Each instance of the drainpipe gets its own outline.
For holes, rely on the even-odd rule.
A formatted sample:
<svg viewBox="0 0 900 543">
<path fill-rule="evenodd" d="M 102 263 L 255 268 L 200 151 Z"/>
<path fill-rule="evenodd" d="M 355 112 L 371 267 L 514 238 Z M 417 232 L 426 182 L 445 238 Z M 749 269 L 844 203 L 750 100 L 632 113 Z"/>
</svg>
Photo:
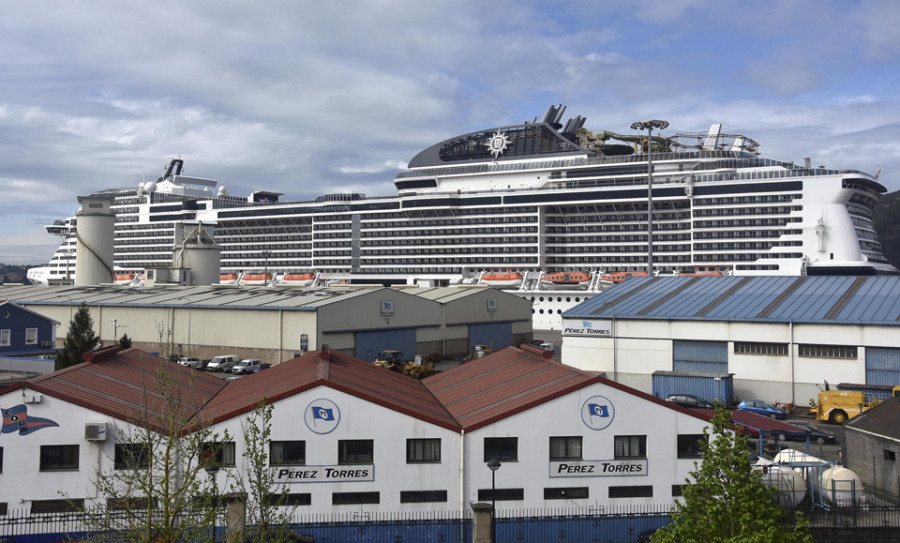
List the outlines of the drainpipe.
<svg viewBox="0 0 900 543">
<path fill-rule="evenodd" d="M 796 386 L 794 373 L 795 371 L 794 348 L 794 340 L 793 321 L 789 321 L 789 325 L 790 341 L 789 346 L 790 350 L 791 388 L 791 403 L 796 406 L 795 396 Z"/>
<path fill-rule="evenodd" d="M 460 518 L 465 518 L 465 476 L 464 461 L 465 457 L 464 450 L 464 440 L 465 430 L 461 428 L 460 433 L 459 460 L 459 490 L 460 494 L 459 498 Z M 465 541 L 463 530 L 460 530 L 460 543 L 464 543 Z"/>
</svg>

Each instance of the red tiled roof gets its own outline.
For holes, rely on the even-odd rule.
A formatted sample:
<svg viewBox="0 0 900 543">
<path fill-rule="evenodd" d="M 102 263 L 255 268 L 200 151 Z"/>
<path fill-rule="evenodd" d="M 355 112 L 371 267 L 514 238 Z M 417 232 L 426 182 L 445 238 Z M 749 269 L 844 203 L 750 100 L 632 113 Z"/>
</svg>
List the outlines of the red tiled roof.
<svg viewBox="0 0 900 543">
<path fill-rule="evenodd" d="M 225 381 L 214 376 L 190 369 L 137 349 L 129 349 L 119 352 L 118 345 L 85 354 L 85 362 L 56 372 L 35 378 L 19 385 L 46 394 L 127 422 L 144 423 L 161 432 L 169 431 L 165 420 L 190 421 L 193 415 L 225 386 Z M 176 416 L 166 416 L 165 411 L 177 408 L 181 413 Z M 177 401 L 165 401 L 164 395 Z M 185 431 L 181 427 L 170 431 Z"/>
<path fill-rule="evenodd" d="M 505 349 L 460 365 L 454 368 L 426 378 L 422 381 L 450 412 L 466 431 L 471 431 L 539 404 L 595 383 L 602 382 L 624 389 L 628 388 L 546 358 L 543 353 L 512 347 Z"/>
<path fill-rule="evenodd" d="M 379 367 L 338 351 L 323 352 L 318 350 L 276 365 L 263 371 L 233 381 L 206 406 L 201 415 L 203 419 L 218 422 L 250 411 L 264 399 L 271 403 L 320 385 L 330 387 L 401 413 L 453 430 L 459 430 L 460 426 L 450 414 L 420 381 Z"/>
</svg>

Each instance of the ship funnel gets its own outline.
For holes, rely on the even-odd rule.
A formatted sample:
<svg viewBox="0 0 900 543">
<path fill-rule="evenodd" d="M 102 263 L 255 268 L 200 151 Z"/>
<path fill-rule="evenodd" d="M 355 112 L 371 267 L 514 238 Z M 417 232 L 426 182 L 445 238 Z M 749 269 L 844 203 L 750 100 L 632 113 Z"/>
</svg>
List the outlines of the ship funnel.
<svg viewBox="0 0 900 543">
<path fill-rule="evenodd" d="M 97 285 L 114 282 L 113 258 L 115 214 L 111 207 L 112 199 L 108 197 L 81 196 L 77 198 L 81 205 L 76 223 L 76 255 L 75 284 L 79 286 Z"/>
</svg>

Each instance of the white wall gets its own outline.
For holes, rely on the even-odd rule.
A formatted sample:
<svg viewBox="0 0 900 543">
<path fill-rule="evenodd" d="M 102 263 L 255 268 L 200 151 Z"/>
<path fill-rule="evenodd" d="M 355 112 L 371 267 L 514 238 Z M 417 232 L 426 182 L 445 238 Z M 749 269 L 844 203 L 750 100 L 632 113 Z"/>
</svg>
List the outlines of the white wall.
<svg viewBox="0 0 900 543">
<path fill-rule="evenodd" d="M 518 460 L 513 462 L 504 462 L 495 475 L 497 489 L 524 488 L 524 501 L 499 501 L 497 509 L 583 506 L 594 504 L 620 505 L 673 503 L 672 485 L 682 484 L 693 467 L 694 459 L 677 459 L 677 434 L 702 434 L 706 421 L 606 385 L 596 384 L 465 434 L 466 475 L 465 498 L 468 503 L 477 501 L 478 489 L 491 489 L 491 474 L 484 457 L 484 438 L 489 437 L 518 437 Z M 552 477 L 549 455 L 549 437 L 554 436 L 583 436 L 583 460 L 588 461 L 612 460 L 614 456 L 614 438 L 618 435 L 647 435 L 647 473 L 626 476 Z M 606 398 L 614 408 L 614 414 L 608 427 L 598 431 L 588 427 L 582 419 L 582 408 L 599 396 Z M 573 500 L 544 500 L 543 489 L 550 487 L 578 487 L 589 486 L 589 498 Z M 653 485 L 653 498 L 608 498 L 608 487 L 613 486 L 637 486 Z"/>
</svg>

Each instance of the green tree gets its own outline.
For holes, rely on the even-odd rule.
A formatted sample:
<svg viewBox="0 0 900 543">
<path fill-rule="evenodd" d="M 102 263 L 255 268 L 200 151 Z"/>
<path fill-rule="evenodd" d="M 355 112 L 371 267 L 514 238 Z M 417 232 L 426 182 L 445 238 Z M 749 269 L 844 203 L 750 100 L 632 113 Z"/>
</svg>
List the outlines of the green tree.
<svg viewBox="0 0 900 543">
<path fill-rule="evenodd" d="M 696 542 L 715 543 L 811 543 L 813 537 L 808 534 L 807 525 L 801 513 L 792 524 L 787 513 L 772 497 L 773 490 L 762 482 L 760 472 L 752 468 L 748 454 L 748 437 L 733 431 L 728 410 L 719 405 L 712 420 L 712 430 L 704 430 L 704 440 L 700 443 L 703 454 L 703 461 L 696 462 L 683 490 L 683 498 L 675 507 L 672 523 L 654 534 L 650 540 L 654 543 Z"/>
<path fill-rule="evenodd" d="M 271 468 L 269 447 L 274 406 L 263 399 L 242 424 L 242 430 L 245 447 L 242 454 L 245 459 L 246 476 L 239 478 L 235 490 L 240 491 L 247 496 L 246 508 L 248 525 L 254 527 L 252 532 L 247 535 L 247 541 L 281 543 L 296 541 L 296 536 L 289 527 L 293 507 L 288 506 L 288 486 L 276 482 L 276 471 Z"/>
<path fill-rule="evenodd" d="M 143 543 L 190 541 L 197 543 L 211 543 L 215 541 L 213 529 L 221 505 L 216 480 L 219 470 L 217 459 L 225 456 L 225 444 L 231 441 L 227 431 L 220 435 L 212 430 L 210 421 L 196 418 L 196 408 L 201 402 L 192 377 L 188 383 L 183 383 L 170 365 L 162 364 L 155 367 L 142 366 L 143 386 L 134 411 L 127 414 L 127 423 L 114 424 L 111 433 L 116 439 L 115 457 L 107 457 L 107 469 L 97 469 L 94 477 L 98 492 L 98 510 L 92 517 L 92 528 L 98 532 L 97 541 L 109 541 L 110 534 L 115 534 L 116 540 Z"/>
<path fill-rule="evenodd" d="M 130 337 L 129 338 L 126 332 L 118 341 L 118 344 L 121 350 L 128 349 L 132 347 L 132 341 Z"/>
<path fill-rule="evenodd" d="M 70 322 L 63 349 L 57 352 L 56 365 L 57 370 L 78 364 L 83 361 L 82 355 L 94 349 L 99 341 L 99 337 L 95 334 L 93 329 L 94 323 L 86 304 L 82 303 Z"/>
</svg>

